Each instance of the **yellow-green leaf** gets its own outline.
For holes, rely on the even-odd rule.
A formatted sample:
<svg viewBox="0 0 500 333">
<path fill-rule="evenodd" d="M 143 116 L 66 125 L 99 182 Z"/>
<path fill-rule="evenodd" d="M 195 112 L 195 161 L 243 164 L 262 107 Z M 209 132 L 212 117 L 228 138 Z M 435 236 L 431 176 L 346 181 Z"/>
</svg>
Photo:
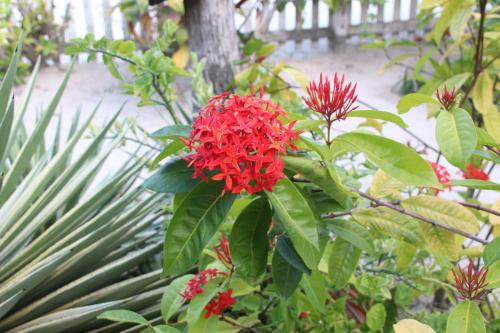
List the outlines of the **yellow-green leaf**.
<svg viewBox="0 0 500 333">
<path fill-rule="evenodd" d="M 403 319 L 397 323 L 393 325 L 393 326 L 395 333 L 435 333 L 435 331 L 429 326 L 412 319 Z"/>
<path fill-rule="evenodd" d="M 388 176 L 383 170 L 379 169 L 375 174 L 372 180 L 370 188 L 370 194 L 375 197 L 383 197 L 391 195 L 395 195 L 399 194 L 399 191 L 405 187 L 405 184 L 393 178 Z"/>
</svg>

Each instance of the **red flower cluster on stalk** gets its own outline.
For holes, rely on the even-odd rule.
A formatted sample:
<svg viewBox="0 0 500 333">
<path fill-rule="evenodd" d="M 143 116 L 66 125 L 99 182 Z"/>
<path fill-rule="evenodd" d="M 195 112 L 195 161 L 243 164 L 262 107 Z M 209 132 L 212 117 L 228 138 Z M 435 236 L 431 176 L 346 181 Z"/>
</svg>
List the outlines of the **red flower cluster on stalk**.
<svg viewBox="0 0 500 333">
<path fill-rule="evenodd" d="M 204 292 L 203 285 L 207 283 L 211 279 L 220 276 L 224 276 L 227 274 L 214 268 L 210 268 L 199 272 L 191 279 L 188 281 L 186 286 L 183 292 L 178 294 L 182 297 L 183 301 L 192 300 L 195 296 Z"/>
<path fill-rule="evenodd" d="M 219 245 L 213 247 L 220 262 L 229 270 L 231 274 L 234 272 L 234 266 L 232 262 L 232 260 L 229 249 L 229 244 L 227 239 L 224 233 L 222 233 L 220 239 Z"/>
<path fill-rule="evenodd" d="M 284 177 L 283 171 L 284 165 L 280 156 L 285 155 L 287 147 L 296 150 L 293 140 L 297 139 L 299 132 L 292 131 L 295 121 L 285 126 L 278 117 L 286 115 L 282 108 L 277 104 L 262 98 L 263 90 L 260 97 L 232 95 L 226 92 L 212 98 L 202 110 L 194 122 L 193 127 L 188 140 L 183 140 L 187 147 L 195 152 L 185 158 L 194 169 L 193 178 L 200 177 L 207 182 L 206 171 L 218 171 L 211 179 L 226 181 L 223 193 L 230 192 L 238 194 L 245 190 L 249 193 L 255 193 L 265 189 L 270 191 L 279 179 Z"/>
<path fill-rule="evenodd" d="M 481 169 L 470 163 L 466 165 L 466 170 L 463 171 L 463 177 L 467 179 L 485 180 L 485 181 L 489 180 L 489 177 L 487 173 L 486 173 Z"/>
<path fill-rule="evenodd" d="M 320 113 L 328 123 L 338 120 L 342 120 L 346 118 L 348 113 L 358 107 L 351 107 L 357 101 L 356 88 L 357 84 L 348 83 L 344 83 L 344 74 L 340 79 L 337 73 L 334 74 L 333 83 L 332 85 L 326 75 L 323 79 L 323 75 L 321 72 L 319 83 L 312 81 L 307 88 L 308 98 L 304 98 L 306 105 L 314 111 Z"/>
<path fill-rule="evenodd" d="M 205 307 L 206 312 L 205 314 L 205 318 L 209 318 L 213 314 L 218 316 L 225 310 L 230 308 L 234 304 L 236 303 L 234 298 L 232 296 L 233 289 L 228 289 L 227 291 L 219 292 L 217 296 L 212 299 Z"/>
<path fill-rule="evenodd" d="M 454 88 L 450 90 L 445 86 L 444 87 L 440 92 L 439 88 L 436 92 L 436 96 L 439 101 L 448 112 L 455 102 L 456 95 L 455 92 L 455 88 Z"/>
<path fill-rule="evenodd" d="M 486 279 L 488 272 L 488 268 L 482 267 L 479 271 L 475 271 L 474 269 L 472 260 L 470 260 L 466 271 L 458 265 L 457 268 L 457 272 L 454 270 L 452 270 L 453 275 L 456 283 L 456 287 L 461 296 L 462 299 L 466 299 L 472 301 L 476 301 L 481 300 L 486 293 L 487 292 L 486 287 L 487 286 Z"/>
<path fill-rule="evenodd" d="M 450 181 L 450 174 L 447 169 L 443 166 L 435 162 L 429 161 L 427 162 L 430 164 L 434 171 L 439 182 L 449 190 L 451 190 L 451 187 L 449 183 Z M 435 188 L 435 195 L 439 195 L 438 194 L 444 190 L 442 190 Z"/>
<path fill-rule="evenodd" d="M 233 265 L 229 250 L 229 244 L 224 234 L 222 234 L 218 245 L 214 247 L 218 258 L 223 265 L 230 270 L 230 273 L 222 272 L 215 268 L 209 268 L 199 272 L 193 278 L 189 280 L 183 292 L 178 294 L 181 296 L 183 301 L 192 300 L 197 295 L 204 293 L 203 285 L 205 285 L 211 279 L 218 277 L 229 277 L 234 271 L 234 265 Z M 236 302 L 232 295 L 233 289 L 229 289 L 226 291 L 219 292 L 205 307 L 206 312 L 205 314 L 205 318 L 209 318 L 212 314 L 219 315 L 225 310 L 230 308 Z"/>
</svg>

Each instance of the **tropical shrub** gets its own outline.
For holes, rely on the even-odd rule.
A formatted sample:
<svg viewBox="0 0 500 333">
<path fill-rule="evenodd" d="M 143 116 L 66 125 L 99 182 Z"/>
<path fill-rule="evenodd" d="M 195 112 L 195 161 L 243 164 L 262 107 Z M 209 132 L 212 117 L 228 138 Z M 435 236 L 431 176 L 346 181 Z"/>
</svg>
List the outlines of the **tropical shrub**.
<svg viewBox="0 0 500 333">
<path fill-rule="evenodd" d="M 22 0 L 0 0 L 0 79 L 9 66 L 9 62 L 15 50 L 21 29 L 25 35 L 24 47 L 22 53 L 16 73 L 16 82 L 22 82 L 23 78 L 27 76 L 34 67 L 39 57 L 41 58 L 42 65 L 45 65 L 49 62 L 59 64 L 59 57 L 63 50 L 65 41 L 65 35 L 68 24 L 71 18 L 69 14 L 70 4 L 66 5 L 65 14 L 61 19 L 62 23 L 55 23 L 54 4 L 41 0 L 32 1 Z M 19 21 L 14 19 L 14 11 L 23 19 Z"/>
<path fill-rule="evenodd" d="M 500 184 L 489 180 L 489 173 L 468 163 L 476 156 L 489 154 L 490 145 L 498 149 L 498 142 L 477 140 L 478 129 L 467 111 L 459 108 L 459 96 L 445 87 L 427 101 L 440 107 L 438 117 L 461 118 L 458 135 L 446 134 L 447 146 L 440 143 L 438 162 L 427 160 L 411 147 L 375 133 L 365 128 L 339 134 L 332 127 L 350 116 L 394 123 L 404 128 L 409 127 L 399 115 L 383 111 L 357 109 L 357 86 L 336 73 L 332 80 L 326 76 L 308 84 L 304 101 L 308 111 L 299 113 L 287 110 L 265 97 L 265 89 L 245 95 L 226 93 L 213 97 L 200 111 L 192 126 L 172 124 L 151 134 L 165 144 L 170 154 L 180 155 L 168 160 L 144 184 L 153 191 L 172 194 L 173 215 L 166 223 L 163 276 L 190 273 L 176 279 L 164 291 L 161 308 L 162 317 L 151 321 L 133 312 L 121 310 L 103 312 L 99 318 L 137 324 L 133 329 L 145 332 L 208 332 L 221 331 L 278 332 L 493 332 L 499 327 L 495 317 L 499 301 L 489 292 L 499 286 L 498 202 L 494 207 L 466 195 L 460 200 L 447 199 L 444 194 L 464 187 L 472 191 L 499 190 Z M 439 162 L 442 157 L 465 171 L 458 178 Z M 399 111 L 419 105 L 419 101 L 402 97 Z M 492 155 L 487 163 L 494 168 L 499 157 Z M 464 139 L 473 149 L 460 150 Z M 465 269 L 461 259 L 471 259 Z"/>
<path fill-rule="evenodd" d="M 71 65 L 53 98 L 40 115 L 32 131 L 25 126 L 24 118 L 37 77 L 40 61 L 36 65 L 22 98 L 14 103 L 12 88 L 22 49 L 20 43 L 0 87 L 0 332 L 87 332 L 97 329 L 114 332 L 115 328 L 106 328 L 108 322 L 96 319 L 97 314 L 107 309 L 129 308 L 151 317 L 158 311 L 161 294 L 168 281 L 160 278 L 160 271 L 157 263 L 162 241 L 158 234 L 163 213 L 158 207 L 161 197 L 147 193 L 136 182 L 138 174 L 142 169 L 147 157 L 125 159 L 121 168 L 104 177 L 98 174 L 112 150 L 117 148 L 124 133 L 111 134 L 116 115 L 90 138 L 83 138 L 98 107 L 83 122 L 77 113 L 66 136 L 60 129 L 60 121 L 53 136 L 46 133 L 50 122 L 58 119 L 54 115 L 69 78 Z"/>
</svg>

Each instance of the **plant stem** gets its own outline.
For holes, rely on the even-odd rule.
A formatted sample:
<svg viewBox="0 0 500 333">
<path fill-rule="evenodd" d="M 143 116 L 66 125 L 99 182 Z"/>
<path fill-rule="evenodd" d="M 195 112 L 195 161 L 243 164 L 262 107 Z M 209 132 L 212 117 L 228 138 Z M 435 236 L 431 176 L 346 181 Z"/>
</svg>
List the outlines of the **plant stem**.
<svg viewBox="0 0 500 333">
<path fill-rule="evenodd" d="M 363 197 L 378 204 L 378 205 L 387 207 L 398 212 L 409 216 L 422 221 L 429 224 L 449 231 L 456 234 L 459 234 L 465 237 L 476 241 L 482 244 L 487 244 L 488 242 L 473 235 L 461 230 L 456 228 L 433 220 L 416 213 L 409 211 L 404 208 L 378 199 L 358 190 L 357 191 L 358 194 Z"/>
<path fill-rule="evenodd" d="M 232 319 L 223 315 L 222 314 L 219 318 L 220 320 L 230 324 L 243 330 L 255 333 L 261 333 L 263 332 L 259 330 L 252 327 L 243 325 Z"/>
</svg>

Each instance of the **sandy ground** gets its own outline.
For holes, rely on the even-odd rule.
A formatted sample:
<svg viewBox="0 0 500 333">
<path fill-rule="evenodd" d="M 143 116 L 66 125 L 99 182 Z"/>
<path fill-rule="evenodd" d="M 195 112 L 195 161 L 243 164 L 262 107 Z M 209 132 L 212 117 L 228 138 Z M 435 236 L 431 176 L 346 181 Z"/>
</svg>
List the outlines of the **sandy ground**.
<svg viewBox="0 0 500 333">
<path fill-rule="evenodd" d="M 357 82 L 360 101 L 367 103 L 379 110 L 396 112 L 396 105 L 400 97 L 397 87 L 404 73 L 403 69 L 395 67 L 380 74 L 379 70 L 386 61 L 383 53 L 377 50 L 363 50 L 354 45 L 345 45 L 331 50 L 323 42 L 313 48 L 305 43 L 297 47 L 287 44 L 280 49 L 278 57 L 305 73 L 310 79 L 318 79 L 320 72 L 331 75 L 335 72 L 345 73 L 348 80 Z M 98 63 L 81 63 L 76 65 L 58 109 L 63 121 L 63 128 L 69 128 L 69 122 L 76 111 L 81 108 L 83 117 L 90 114 L 101 98 L 102 102 L 95 118 L 97 125 L 112 117 L 122 104 L 127 103 L 119 118 L 123 120 L 127 117 L 135 119 L 139 125 L 148 131 L 152 131 L 167 125 L 165 110 L 154 107 L 136 107 L 137 99 L 132 96 L 123 95 L 119 82 L 111 76 L 103 65 Z M 42 69 L 27 114 L 28 123 L 33 123 L 37 112 L 39 112 L 42 106 L 47 106 L 64 74 L 64 69 L 51 67 Z M 434 134 L 434 120 L 427 120 L 425 107 L 420 107 L 402 116 L 412 131 L 431 145 L 437 146 Z M 389 124 L 385 126 L 383 135 L 401 142 L 410 142 L 416 146 L 417 142 L 395 125 Z M 340 132 L 356 128 L 361 121 L 349 119 L 336 125 Z M 492 191 L 483 191 L 481 198 L 492 203 L 500 195 Z M 497 169 L 492 179 L 500 182 L 500 174 Z M 458 169 L 449 167 L 453 176 L 458 177 Z M 181 83 L 181 91 L 189 92 L 185 84 Z M 15 94 L 20 94 L 22 87 L 18 87 Z M 361 105 L 359 109 L 367 109 L 366 105 Z M 435 158 L 431 154 L 428 158 Z"/>
</svg>

